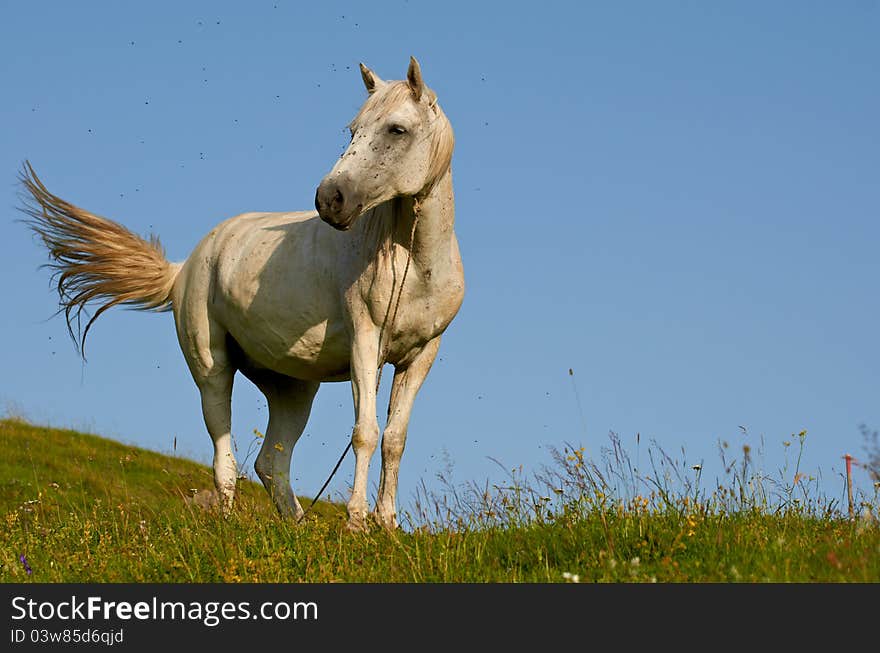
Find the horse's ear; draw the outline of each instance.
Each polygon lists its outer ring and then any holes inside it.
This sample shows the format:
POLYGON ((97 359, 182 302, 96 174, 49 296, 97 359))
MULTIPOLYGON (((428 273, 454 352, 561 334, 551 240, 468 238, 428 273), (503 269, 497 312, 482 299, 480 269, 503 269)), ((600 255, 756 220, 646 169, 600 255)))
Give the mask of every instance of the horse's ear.
POLYGON ((371 94, 385 82, 381 79, 375 73, 362 63, 359 64, 363 81, 368 92, 371 94))
POLYGON ((413 94, 416 101, 420 100, 425 87, 422 77, 420 66, 416 58, 411 56, 407 76, 407 82, 413 94))

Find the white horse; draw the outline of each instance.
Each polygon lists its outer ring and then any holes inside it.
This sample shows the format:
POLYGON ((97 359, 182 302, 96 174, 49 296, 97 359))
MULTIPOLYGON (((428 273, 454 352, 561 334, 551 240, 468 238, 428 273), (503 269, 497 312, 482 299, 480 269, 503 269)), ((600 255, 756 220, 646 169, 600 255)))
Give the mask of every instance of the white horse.
POLYGON ((414 399, 435 359, 443 332, 458 312, 464 293, 463 270, 455 234, 451 162, 454 140, 451 125, 438 104, 436 94, 424 84, 418 62, 411 57, 406 80, 385 82, 361 63, 361 71, 369 96, 350 126, 351 144, 318 186, 314 211, 287 213, 247 213, 229 219, 210 231, 182 264, 168 262, 157 238, 143 239, 118 224, 78 208, 50 193, 27 162, 21 180, 33 200, 23 208, 52 255, 60 299, 71 333, 87 303, 99 302, 78 343, 82 351, 90 325, 105 310, 119 303, 142 309, 173 310, 180 346, 200 393, 205 424, 214 444, 214 481, 227 509, 232 506, 238 472, 231 445, 231 395, 235 371, 240 371, 265 394, 270 420, 254 467, 282 517, 299 519, 304 512, 290 485, 291 453, 306 424, 320 382, 351 380, 355 415, 352 443, 356 458, 353 489, 348 505, 349 529, 366 529, 368 466, 379 441, 376 401, 379 371, 385 362, 395 369, 382 445, 382 470, 376 506, 377 521, 389 528, 397 527, 396 500, 399 467, 414 399))

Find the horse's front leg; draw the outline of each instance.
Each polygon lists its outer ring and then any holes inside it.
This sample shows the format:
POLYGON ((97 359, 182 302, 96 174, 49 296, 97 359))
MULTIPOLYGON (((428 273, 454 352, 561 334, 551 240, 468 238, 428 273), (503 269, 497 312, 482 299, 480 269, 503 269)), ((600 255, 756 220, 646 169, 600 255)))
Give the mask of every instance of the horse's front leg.
POLYGON ((366 530, 366 517, 368 513, 367 490, 368 471, 371 458, 377 446, 379 433, 376 406, 377 363, 379 340, 377 330, 370 325, 361 324, 355 327, 352 347, 351 364, 351 381, 356 419, 352 435, 352 445, 356 458, 352 495, 348 503, 348 529, 354 531, 366 530))
POLYGON ((405 444, 410 416, 415 398, 435 359, 440 343, 439 335, 427 344, 406 368, 396 368, 392 387, 388 411, 388 418, 382 441, 382 470, 376 509, 378 519, 383 526, 390 529, 397 528, 396 509, 396 497, 400 463, 405 444))

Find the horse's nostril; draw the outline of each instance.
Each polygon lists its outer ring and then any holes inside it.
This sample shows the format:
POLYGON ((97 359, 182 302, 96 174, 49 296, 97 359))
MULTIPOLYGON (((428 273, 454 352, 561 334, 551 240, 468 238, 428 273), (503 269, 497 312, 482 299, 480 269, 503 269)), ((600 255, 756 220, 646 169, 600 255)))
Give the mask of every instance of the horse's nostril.
POLYGON ((344 204, 344 199, 343 195, 337 187, 333 200, 334 206, 341 209, 344 204))

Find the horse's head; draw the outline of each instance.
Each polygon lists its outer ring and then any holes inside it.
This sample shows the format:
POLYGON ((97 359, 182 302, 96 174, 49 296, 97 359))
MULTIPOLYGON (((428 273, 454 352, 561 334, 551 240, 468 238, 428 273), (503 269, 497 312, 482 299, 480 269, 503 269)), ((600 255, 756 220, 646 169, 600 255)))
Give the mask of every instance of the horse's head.
POLYGON ((361 63, 360 70, 369 96, 350 125, 351 141, 347 149, 318 187, 315 200, 316 209, 324 221, 341 231, 349 229, 357 217, 384 202, 399 196, 425 197, 450 167, 454 140, 451 125, 437 103, 437 95, 424 84, 418 62, 411 57, 406 80, 385 82, 361 63))

